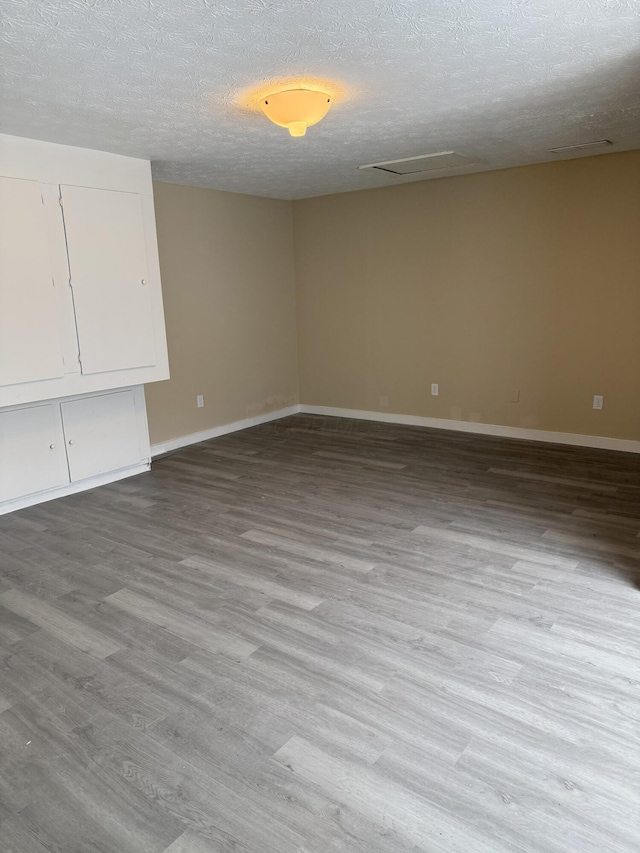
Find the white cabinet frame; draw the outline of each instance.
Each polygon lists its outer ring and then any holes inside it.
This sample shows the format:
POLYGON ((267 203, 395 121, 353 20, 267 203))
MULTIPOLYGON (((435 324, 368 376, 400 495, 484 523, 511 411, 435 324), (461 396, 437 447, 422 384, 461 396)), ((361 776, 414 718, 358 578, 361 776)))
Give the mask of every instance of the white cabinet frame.
POLYGON ((89 489, 149 470, 151 460, 143 386, 74 397, 68 397, 34 406, 29 404, 5 409, 0 412, 0 418, 6 414, 18 416, 37 410, 56 409, 55 421, 59 423, 58 437, 50 441, 57 446, 51 449, 61 466, 63 485, 25 493, 20 467, 0 472, 3 482, 3 497, 7 499, 0 503, 0 515, 49 500, 89 489), (70 456, 68 441, 75 441, 74 434, 64 428, 64 407, 76 405, 81 417, 67 420, 70 426, 82 425, 82 434, 84 459, 77 457, 77 465, 70 456), (110 438, 116 443, 110 448, 105 448, 110 422, 120 432, 110 438), (91 409, 101 419, 100 428, 103 434, 91 430, 91 409), (99 472, 93 475, 90 467, 92 463, 99 472), (123 406, 123 396, 131 401, 123 406), (134 417, 126 414, 131 406, 134 417), (95 453, 95 462, 90 460, 95 453))
MULTIPOLYGON (((47 311, 61 336, 61 354, 44 365, 42 378, 25 381, 18 375, 18 381, 11 384, 0 384, 0 408, 111 389, 133 386, 169 378, 168 358, 161 289, 150 162, 102 152, 0 134, 0 177, 31 181, 42 186, 45 235, 41 227, 39 238, 41 252, 48 254, 56 301, 47 311), (146 270, 143 305, 148 303, 148 313, 138 310, 138 326, 142 341, 131 346, 133 351, 120 359, 103 359, 102 370, 81 372, 76 324, 60 195, 60 186, 70 188, 68 192, 103 191, 136 195, 140 210, 142 234, 137 239, 142 264, 146 270), (150 358, 151 336, 154 353, 150 358)), ((19 323, 27 337, 35 325, 23 320, 19 323)), ((9 349, 18 345, 9 343, 9 349)))

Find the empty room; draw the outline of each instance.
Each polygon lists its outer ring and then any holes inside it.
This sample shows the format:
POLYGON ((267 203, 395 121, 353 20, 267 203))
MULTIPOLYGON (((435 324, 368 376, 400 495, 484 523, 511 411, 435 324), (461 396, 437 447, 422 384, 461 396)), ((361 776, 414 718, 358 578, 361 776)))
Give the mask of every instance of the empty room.
POLYGON ((640 839, 640 6, 636 0, 143 0, 0 0, 0 853, 639 853, 640 839))

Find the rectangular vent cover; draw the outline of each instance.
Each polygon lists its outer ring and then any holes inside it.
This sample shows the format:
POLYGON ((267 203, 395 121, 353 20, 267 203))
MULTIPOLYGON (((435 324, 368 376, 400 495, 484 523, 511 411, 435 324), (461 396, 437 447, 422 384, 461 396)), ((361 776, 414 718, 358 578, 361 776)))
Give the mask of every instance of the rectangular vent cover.
POLYGON ((601 140, 578 144, 556 147, 547 150, 551 153, 562 153, 580 150, 592 149, 594 148, 611 146, 613 144, 610 140, 605 139, 601 140))
POLYGON ((360 170, 374 169, 400 175, 407 175, 416 173, 447 169, 463 166, 474 165, 476 162, 451 151, 446 151, 430 154, 359 166, 360 170))

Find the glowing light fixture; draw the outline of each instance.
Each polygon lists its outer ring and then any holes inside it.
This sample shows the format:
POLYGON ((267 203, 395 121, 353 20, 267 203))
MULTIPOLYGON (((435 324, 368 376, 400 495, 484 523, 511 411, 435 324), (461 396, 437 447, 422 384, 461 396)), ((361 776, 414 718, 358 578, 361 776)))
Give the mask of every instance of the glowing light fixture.
POLYGON ((326 92, 302 88, 290 88, 271 93, 261 99, 260 106, 267 117, 274 123, 279 126, 288 128, 291 136, 298 137, 305 136, 307 128, 319 122, 327 113, 331 105, 331 96, 326 92))

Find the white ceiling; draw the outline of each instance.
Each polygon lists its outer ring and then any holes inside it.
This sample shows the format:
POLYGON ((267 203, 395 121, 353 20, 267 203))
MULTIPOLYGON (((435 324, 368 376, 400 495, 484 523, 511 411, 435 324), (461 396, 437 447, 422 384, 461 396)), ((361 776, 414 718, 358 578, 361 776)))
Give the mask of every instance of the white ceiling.
POLYGON ((451 149, 481 164, 443 173, 452 174, 558 159, 546 148, 604 138, 614 141, 613 151, 640 147, 640 0, 235 0, 0 0, 2 34, 0 132, 83 146, 151 159, 157 179, 281 198, 296 198, 417 180, 423 176, 400 177, 375 170, 359 172, 358 165, 451 149), (252 85, 301 75, 335 79, 346 91, 324 120, 301 139, 294 139, 260 114, 237 105, 238 94, 252 85))

